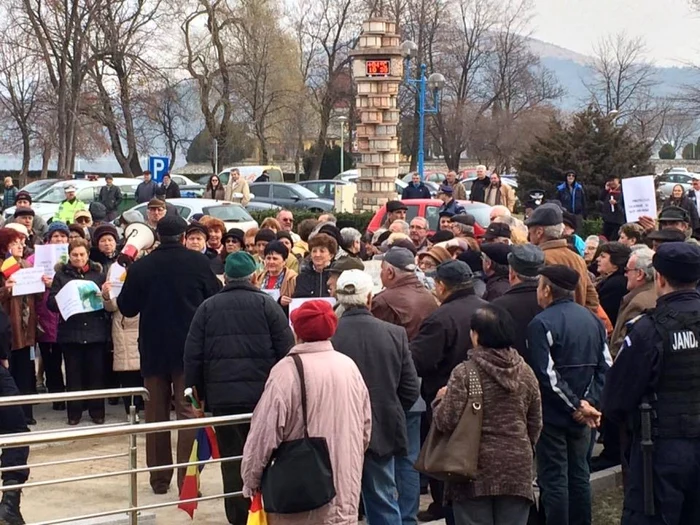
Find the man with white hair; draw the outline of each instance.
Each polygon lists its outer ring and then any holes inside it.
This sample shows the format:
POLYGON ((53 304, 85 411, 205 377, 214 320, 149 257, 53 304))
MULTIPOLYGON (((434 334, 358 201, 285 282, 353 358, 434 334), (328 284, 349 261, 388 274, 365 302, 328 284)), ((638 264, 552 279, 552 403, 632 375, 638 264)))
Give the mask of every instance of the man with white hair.
POLYGON ((589 276, 586 264, 582 257, 568 248, 566 239, 562 239, 564 230, 563 213, 560 207, 553 203, 545 203, 537 208, 525 223, 528 228, 530 243, 540 247, 545 255, 545 265, 563 265, 573 269, 580 275, 575 291, 575 302, 586 307, 597 315, 599 303, 598 294, 589 276))
POLYGON ((477 178, 473 181, 471 189, 470 200, 474 202, 485 202, 485 193, 490 184, 490 180, 486 173, 486 166, 482 165, 478 165, 476 168, 476 174, 477 178))
POLYGON ((390 233, 400 233, 404 234, 408 236, 410 232, 410 228, 408 223, 404 220, 395 220, 390 224, 389 229, 390 233))
POLYGON ((423 217, 416 217, 411 220, 409 227, 409 236, 416 247, 417 251, 419 252, 427 248, 427 238, 429 230, 429 222, 423 217))
POLYGON ((496 222, 499 218, 504 217, 511 217, 511 212, 506 206, 500 205, 496 205, 491 208, 490 213, 490 217, 489 215, 490 222, 496 222))
POLYGON ((289 210, 285 209, 281 209, 277 214, 276 219, 280 224, 283 231, 289 232, 292 238, 292 243, 295 244, 301 240, 300 236, 293 231, 294 223, 294 217, 293 213, 289 210))
POLYGON ((369 390, 372 409, 372 432, 369 446, 365 454, 362 478, 362 496, 369 523, 402 523, 401 514, 396 496, 398 491, 395 476, 395 459, 408 455, 408 443, 404 411, 409 409, 419 397, 419 382, 409 349, 408 340, 405 329, 375 318, 371 313, 373 281, 368 274, 359 270, 349 270, 342 273, 338 279, 336 293, 339 304, 344 307, 345 311, 331 340, 335 350, 349 356, 357 365, 369 390))

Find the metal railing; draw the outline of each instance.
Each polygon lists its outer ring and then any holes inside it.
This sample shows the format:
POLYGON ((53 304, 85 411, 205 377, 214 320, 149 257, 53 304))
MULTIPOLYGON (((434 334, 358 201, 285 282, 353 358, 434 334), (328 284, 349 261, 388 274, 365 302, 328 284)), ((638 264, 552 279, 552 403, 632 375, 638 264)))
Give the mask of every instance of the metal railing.
POLYGON ((223 498, 243 496, 241 491, 147 505, 138 506, 138 474, 178 468, 185 468, 190 465, 202 465, 232 461, 240 461, 243 456, 237 456, 199 461, 172 464, 163 466, 137 468, 137 435, 168 431, 195 429, 209 426, 238 424, 250 422, 252 414, 211 417, 136 424, 136 411, 133 401, 133 396, 141 395, 148 400, 148 391, 144 388, 130 388, 126 389, 111 389, 53 394, 12 396, 0 397, 0 407, 9 406, 95 399, 110 397, 132 396, 130 411, 129 424, 106 425, 62 430, 0 435, 0 448, 7 448, 73 441, 77 440, 129 436, 129 451, 124 453, 85 457, 47 462, 23 466, 2 468, 0 472, 5 471, 52 466, 129 456, 129 468, 124 470, 27 483, 5 487, 0 487, 0 491, 40 487, 120 476, 129 476, 129 506, 119 509, 40 522, 33 525, 55 525, 78 520, 94 519, 113 515, 128 514, 130 525, 137 525, 140 511, 154 510, 183 503, 210 501, 223 498))

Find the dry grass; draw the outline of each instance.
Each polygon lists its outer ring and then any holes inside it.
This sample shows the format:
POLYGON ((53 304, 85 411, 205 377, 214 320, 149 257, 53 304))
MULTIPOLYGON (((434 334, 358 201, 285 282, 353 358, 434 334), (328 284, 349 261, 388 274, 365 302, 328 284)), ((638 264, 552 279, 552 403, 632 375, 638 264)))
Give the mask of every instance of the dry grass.
POLYGON ((623 491, 621 487, 616 488, 616 489, 605 494, 599 494, 594 497, 592 511, 593 509, 593 525, 619 525, 621 518, 623 499, 623 491))

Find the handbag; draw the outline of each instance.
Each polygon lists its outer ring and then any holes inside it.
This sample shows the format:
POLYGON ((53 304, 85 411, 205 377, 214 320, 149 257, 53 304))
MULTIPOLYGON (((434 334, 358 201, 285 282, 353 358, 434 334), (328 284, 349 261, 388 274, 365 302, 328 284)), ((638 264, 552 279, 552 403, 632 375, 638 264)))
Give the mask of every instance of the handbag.
POLYGON ((290 514, 310 511, 322 507, 331 501, 336 495, 331 461, 327 442, 324 437, 308 437, 307 404, 303 365, 300 357, 295 354, 292 355, 301 383, 301 396, 304 432, 304 438, 282 442, 273 453, 269 462, 262 475, 261 488, 264 510, 269 513, 290 514))
POLYGON ((465 408, 455 429, 449 434, 443 433, 438 429, 433 421, 423 446, 414 467, 418 471, 438 480, 450 482, 465 482, 475 479, 477 474, 483 415, 483 393, 476 366, 468 360, 467 365, 468 371, 468 396, 465 408))

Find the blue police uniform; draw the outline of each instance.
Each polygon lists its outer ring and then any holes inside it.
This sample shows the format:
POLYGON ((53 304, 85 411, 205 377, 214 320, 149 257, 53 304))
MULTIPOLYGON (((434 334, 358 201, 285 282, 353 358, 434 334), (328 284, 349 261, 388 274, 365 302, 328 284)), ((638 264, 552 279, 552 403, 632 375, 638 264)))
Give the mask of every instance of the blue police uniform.
MULTIPOLYGON (((627 336, 606 380, 603 396, 603 411, 608 418, 629 430, 633 438, 625 455, 629 466, 626 482, 622 525, 671 525, 700 524, 700 344, 700 294, 695 288, 669 293, 659 298, 655 309, 631 321, 627 336), (645 515, 643 461, 639 406, 646 398, 653 408, 652 429, 653 447, 652 472, 655 513, 650 516, 645 515)), ((690 283, 700 279, 700 248, 686 243, 674 242, 661 245, 654 258, 654 266, 661 274, 690 283)))

